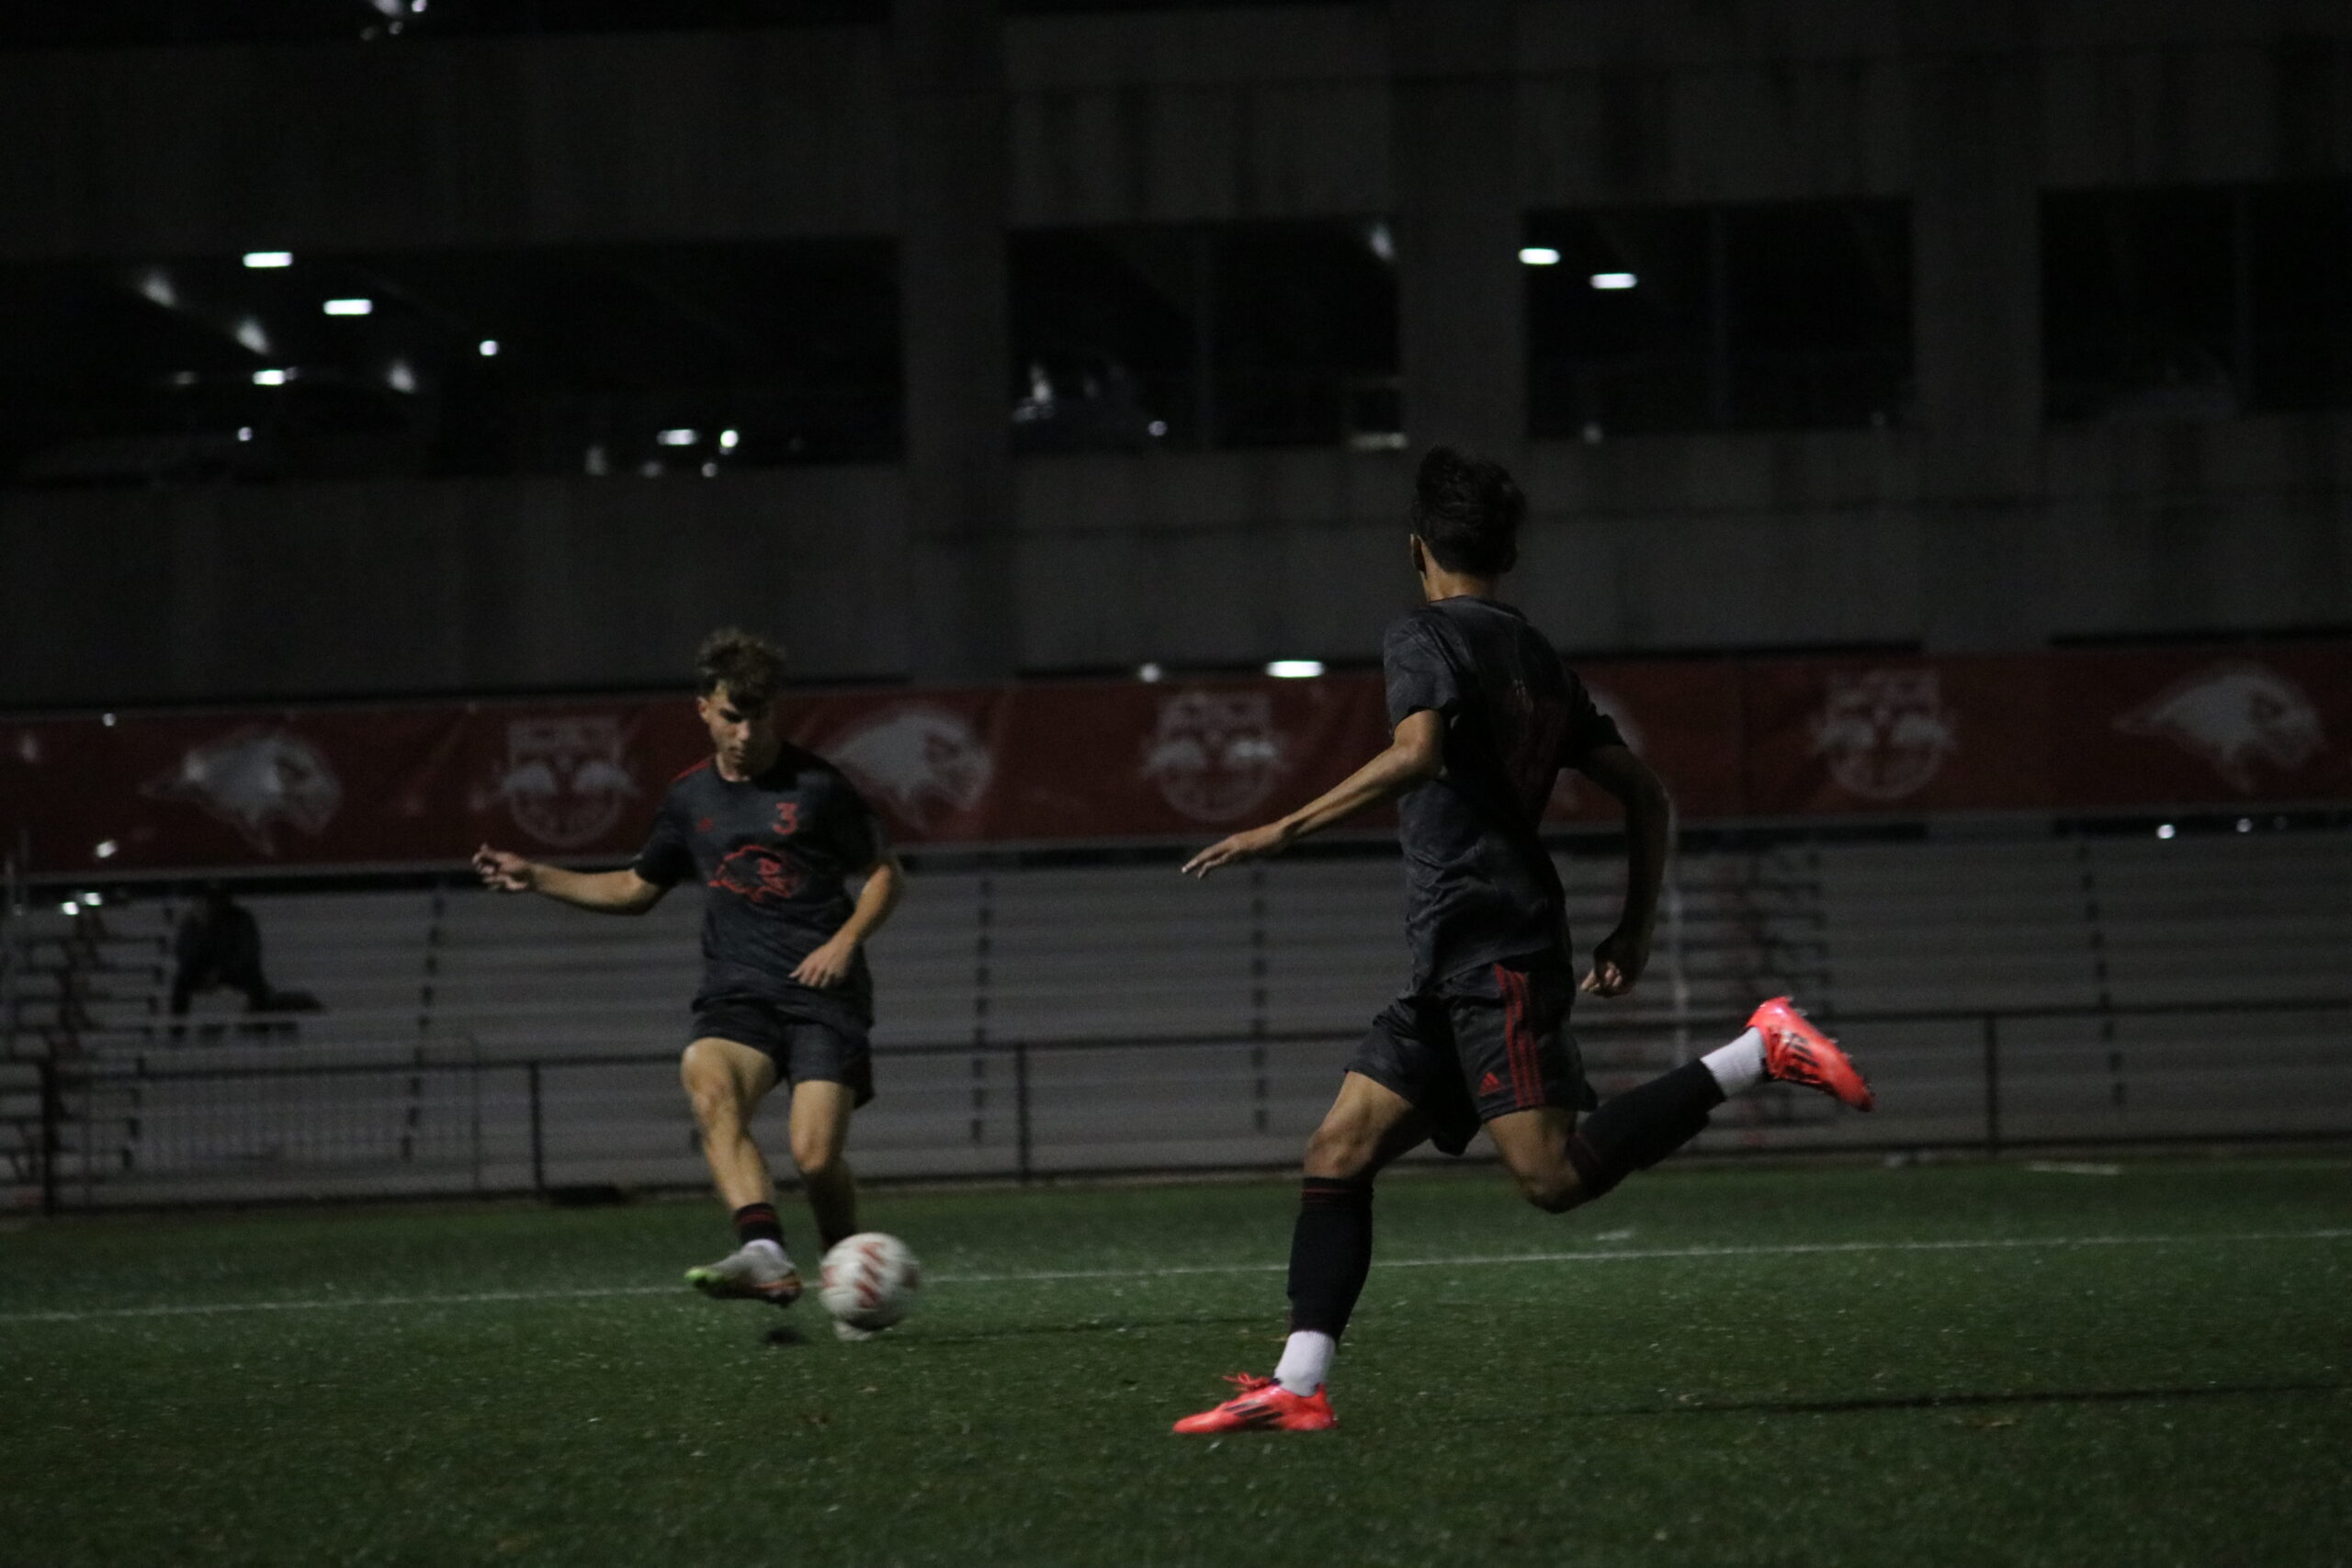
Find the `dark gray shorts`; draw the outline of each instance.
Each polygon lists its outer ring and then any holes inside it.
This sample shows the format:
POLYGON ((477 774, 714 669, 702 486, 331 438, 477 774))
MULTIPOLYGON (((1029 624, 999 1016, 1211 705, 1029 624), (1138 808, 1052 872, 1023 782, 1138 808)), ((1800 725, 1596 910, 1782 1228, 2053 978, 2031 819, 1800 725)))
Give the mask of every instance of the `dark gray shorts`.
POLYGON ((1395 1000, 1374 1021, 1347 1067, 1398 1093, 1429 1119, 1431 1143, 1445 1153, 1459 1155, 1486 1121, 1512 1111, 1551 1105, 1589 1111, 1599 1102, 1585 1076, 1579 1050, 1566 1023, 1576 993, 1575 972, 1563 956, 1541 953, 1463 971, 1395 1000))
POLYGON ((761 998, 714 998, 698 1005, 688 1041, 709 1037, 746 1045, 767 1055, 775 1065, 779 1079, 793 1085, 812 1080, 842 1083, 853 1089, 854 1105, 863 1106, 874 1098, 870 1044, 865 1030, 850 1018, 818 1019, 783 1003, 761 998))

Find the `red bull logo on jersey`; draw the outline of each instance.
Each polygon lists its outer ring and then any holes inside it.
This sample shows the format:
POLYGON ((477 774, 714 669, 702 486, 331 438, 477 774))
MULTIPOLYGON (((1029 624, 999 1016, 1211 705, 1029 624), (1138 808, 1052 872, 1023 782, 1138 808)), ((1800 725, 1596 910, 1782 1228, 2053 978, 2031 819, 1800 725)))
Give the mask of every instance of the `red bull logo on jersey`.
POLYGON ((2233 660, 2214 664, 2173 684, 2140 706, 2114 719, 2114 728, 2126 734, 2167 739, 2207 761, 2223 779, 2241 793, 2253 794, 2261 786, 2256 764, 2265 762, 2285 773, 2298 769, 2325 747, 2320 715, 2304 692, 2270 667, 2250 661, 2233 660))
POLYGON ((277 854, 273 828, 283 822, 316 838, 338 812, 344 796, 341 784, 318 748, 287 731, 252 724, 188 750, 172 769, 141 785, 141 793, 152 798, 189 803, 236 829, 258 853, 277 854))
POLYGON ((911 704, 891 707, 818 748, 870 795, 881 797, 898 816, 917 829, 925 828, 933 811, 967 812, 978 807, 996 772, 993 756, 966 719, 951 710, 928 705, 911 704))
POLYGON ((503 799, 516 828, 543 845, 571 849, 598 841, 617 824, 628 802, 641 793, 627 763, 622 725, 611 716, 582 715, 514 719, 507 725, 507 761, 496 784, 472 799, 475 811, 503 799))
POLYGON ((1269 795, 1286 771, 1288 739, 1272 726, 1271 699, 1263 692, 1196 690, 1178 694, 1161 702, 1154 732, 1146 739, 1141 771, 1170 807, 1193 821, 1227 823, 1256 807, 1269 795))
POLYGON ((1914 794, 1934 778, 1958 745, 1955 715, 1941 701, 1938 671, 1917 668, 1829 673, 1825 707, 1811 719, 1814 752, 1824 760, 1836 782, 1849 793, 1869 800, 1894 801, 1914 794))

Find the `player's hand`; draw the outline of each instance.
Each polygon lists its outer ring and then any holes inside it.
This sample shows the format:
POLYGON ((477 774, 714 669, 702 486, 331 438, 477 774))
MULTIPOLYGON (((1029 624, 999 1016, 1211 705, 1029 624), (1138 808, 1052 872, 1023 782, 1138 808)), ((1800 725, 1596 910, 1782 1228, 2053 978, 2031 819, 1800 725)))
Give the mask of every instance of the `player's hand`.
POLYGON ((1633 933, 1620 928, 1595 946, 1593 968, 1580 984, 1582 991, 1606 998, 1624 995, 1635 986, 1646 965, 1650 944, 1647 935, 1633 933))
POLYGON ((1276 822, 1235 834, 1196 853, 1181 868, 1182 874, 1203 878, 1211 871, 1229 863, 1274 854, 1286 846, 1293 835, 1284 824, 1276 822))
POLYGON ((531 891, 535 886, 535 866, 524 857, 509 852, 498 851, 483 843, 472 856, 472 864, 485 886, 498 891, 511 893, 531 891))
POLYGON ((797 983, 815 988, 831 988, 842 983, 849 976, 857 945, 837 935, 808 953, 795 969, 791 977, 797 983))

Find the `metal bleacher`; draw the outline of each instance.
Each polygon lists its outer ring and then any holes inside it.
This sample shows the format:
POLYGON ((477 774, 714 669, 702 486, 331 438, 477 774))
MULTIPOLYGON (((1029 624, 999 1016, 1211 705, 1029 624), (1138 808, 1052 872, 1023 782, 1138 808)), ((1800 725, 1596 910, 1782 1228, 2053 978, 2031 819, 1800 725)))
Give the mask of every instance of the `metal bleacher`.
MULTIPOLYGON (((1724 1108, 1700 1147, 1793 1149, 2309 1135, 2351 1133, 2352 833, 2306 833, 2155 839, 2033 837, 1771 844, 1682 854, 1674 867, 1650 973, 1635 998, 1579 1010, 1587 1062, 1604 1095, 1723 1041, 1760 997, 1790 990, 1853 1043, 1881 1091, 1882 1111, 1865 1119, 1779 1085, 1724 1108)), ((164 1014, 172 897, 110 903, 96 917, 35 910, 9 922, 8 1061, 0 1065, 1 1201, 93 1204, 343 1194, 694 1185, 703 1178, 674 1066, 698 969, 696 895, 683 891, 642 919, 604 917, 458 888, 252 895, 272 983, 313 993, 322 1012, 248 1016, 207 998, 180 1027, 164 1014)), ((1398 868, 1391 857, 1293 857, 1194 883, 1157 863, 923 871, 875 948, 878 1100, 860 1118, 853 1154, 871 1176, 1027 1176, 1285 1164, 1329 1101, 1350 1042, 1403 978, 1398 868)), ((1611 854, 1560 857, 1579 942, 1589 946, 1613 919, 1620 864, 1611 854)))

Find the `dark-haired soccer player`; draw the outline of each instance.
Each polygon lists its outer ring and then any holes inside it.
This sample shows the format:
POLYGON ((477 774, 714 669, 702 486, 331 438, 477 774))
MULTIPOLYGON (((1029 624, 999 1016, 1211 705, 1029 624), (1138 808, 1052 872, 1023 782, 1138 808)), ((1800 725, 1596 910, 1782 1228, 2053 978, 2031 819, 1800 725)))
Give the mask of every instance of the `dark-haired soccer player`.
POLYGON ((1412 985, 1376 1019, 1351 1062, 1335 1102, 1308 1143, 1288 1275, 1292 1333, 1272 1377, 1237 1376, 1238 1394, 1174 1426, 1178 1433, 1324 1429, 1336 1425, 1324 1383, 1371 1263, 1373 1178, 1388 1163, 1425 1140, 1457 1155, 1483 1123, 1522 1195, 1554 1213, 1601 1197, 1631 1173, 1655 1164, 1702 1130, 1713 1107, 1769 1077, 1810 1085, 1866 1111, 1871 1095, 1848 1058, 1781 998, 1762 1004, 1731 1043, 1598 1106, 1566 1023, 1576 987, 1561 886, 1538 829, 1559 769, 1572 766, 1618 798, 1626 809, 1630 867, 1621 922, 1598 946, 1583 988, 1607 998, 1630 991, 1647 964, 1670 815, 1663 788, 1542 636, 1495 593, 1515 558, 1524 498, 1501 467, 1438 446, 1420 464, 1413 506, 1410 553, 1425 603, 1387 628, 1383 652, 1392 744, 1337 787, 1279 821, 1234 835, 1195 855, 1182 869, 1194 875, 1270 853, 1381 802, 1399 797, 1412 985))
POLYGON ((706 968, 681 1068, 718 1193, 731 1212, 740 1247, 717 1263, 689 1270, 687 1280, 708 1295, 792 1304, 802 1284, 785 1247, 768 1168, 748 1128, 754 1107, 780 1081, 790 1083, 789 1145, 824 1249, 856 1231, 856 1191, 843 1152, 853 1110, 871 1099, 871 980, 862 946, 887 919, 901 893, 904 874, 864 800, 833 765, 782 739, 776 709, 785 670, 779 652, 761 639, 730 628, 712 634, 697 654, 698 713, 708 730, 714 754, 678 776, 662 802, 649 840, 630 868, 601 874, 573 873, 482 845, 473 861, 485 884, 505 892, 533 891, 591 911, 641 915, 689 875, 707 885, 702 945, 706 968))

